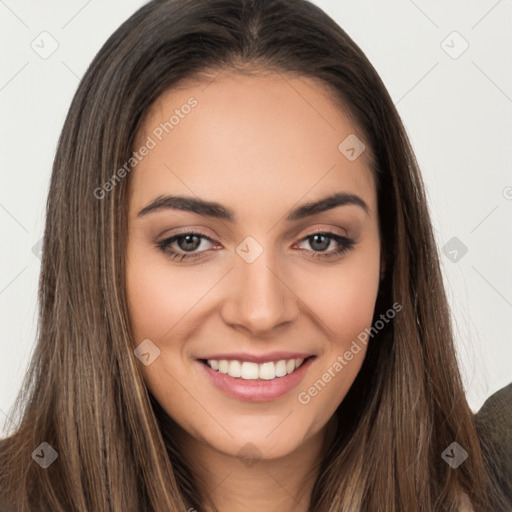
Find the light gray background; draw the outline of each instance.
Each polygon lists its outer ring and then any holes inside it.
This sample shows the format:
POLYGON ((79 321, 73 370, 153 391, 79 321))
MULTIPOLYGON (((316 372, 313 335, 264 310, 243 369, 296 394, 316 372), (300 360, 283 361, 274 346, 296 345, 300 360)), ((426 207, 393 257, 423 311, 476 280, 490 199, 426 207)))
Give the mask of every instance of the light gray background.
MULTIPOLYGON (((509 331, 512 309, 512 99, 512 0, 453 1, 399 0, 315 0, 316 4, 329 13, 366 53, 386 84, 408 131, 425 180, 455 322, 458 352, 470 406, 476 411, 490 394, 512 381, 512 340, 509 331), (445 255, 442 249, 454 236, 468 248, 464 255, 458 247, 449 245, 445 255)), ((54 152, 64 118, 80 79, 92 59, 111 33, 145 2, 138 0, 61 0, 33 1, 0 0, 0 134, 1 154, 0 219, 2 247, 0 254, 0 423, 9 422, 7 417, 34 346, 36 329, 37 289, 40 264, 35 247, 43 235, 45 202, 54 152), (58 43, 58 48, 50 55, 45 55, 58 43)))

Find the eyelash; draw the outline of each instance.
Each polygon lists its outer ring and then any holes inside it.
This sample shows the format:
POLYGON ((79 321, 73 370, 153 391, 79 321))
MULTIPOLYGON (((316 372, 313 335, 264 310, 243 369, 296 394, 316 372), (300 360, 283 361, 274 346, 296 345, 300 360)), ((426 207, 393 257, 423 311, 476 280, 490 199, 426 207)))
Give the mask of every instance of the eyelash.
MULTIPOLYGON (((352 249, 356 243, 354 239, 344 237, 328 231, 316 231, 302 238, 300 242, 304 241, 317 235, 323 235, 332 240, 334 240, 339 244, 339 248, 329 252, 323 251, 312 251, 311 258, 330 258, 339 255, 352 249)), ((161 251, 169 256, 173 260, 180 258, 179 261, 194 259, 200 257, 205 251, 201 251, 197 253, 183 253, 170 249, 170 245, 179 239, 190 235, 194 235, 206 240, 213 242, 212 239, 201 233, 193 231, 182 233, 156 243, 156 247, 161 251)))

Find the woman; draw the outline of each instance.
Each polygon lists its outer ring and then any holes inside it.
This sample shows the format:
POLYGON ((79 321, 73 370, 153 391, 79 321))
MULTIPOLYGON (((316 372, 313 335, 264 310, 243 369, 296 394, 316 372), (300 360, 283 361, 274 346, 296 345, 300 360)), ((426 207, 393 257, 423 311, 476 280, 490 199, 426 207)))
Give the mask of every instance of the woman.
POLYGON ((119 28, 100 51, 81 82, 66 119, 55 160, 48 200, 40 285, 40 329, 38 342, 18 405, 22 417, 18 430, 2 443, 1 498, 6 510, 99 511, 370 511, 507 510, 506 498, 487 459, 493 448, 481 443, 457 367, 449 314, 420 173, 402 123, 381 80, 362 52, 334 21, 308 1, 162 0, 148 3, 119 28))

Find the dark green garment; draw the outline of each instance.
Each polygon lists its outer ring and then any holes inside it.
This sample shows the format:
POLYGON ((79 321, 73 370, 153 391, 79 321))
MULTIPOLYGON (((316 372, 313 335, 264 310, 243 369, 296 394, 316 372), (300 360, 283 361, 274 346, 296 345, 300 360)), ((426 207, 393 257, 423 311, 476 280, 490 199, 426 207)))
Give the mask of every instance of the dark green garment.
POLYGON ((512 512, 512 382, 496 392, 487 399, 474 418, 479 437, 487 464, 491 469, 498 484, 504 491, 510 503, 510 512, 512 512))

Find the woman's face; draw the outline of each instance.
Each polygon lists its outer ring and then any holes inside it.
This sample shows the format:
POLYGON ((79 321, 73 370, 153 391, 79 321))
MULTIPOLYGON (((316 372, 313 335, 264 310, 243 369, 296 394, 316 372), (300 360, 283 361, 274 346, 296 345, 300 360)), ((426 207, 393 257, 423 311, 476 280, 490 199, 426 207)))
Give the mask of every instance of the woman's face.
POLYGON ((136 140, 137 164, 131 172, 127 281, 129 307, 144 378, 151 393, 189 437, 224 454, 243 456, 247 449, 263 459, 288 455, 325 426, 353 383, 367 351, 360 334, 370 327, 379 285, 380 253, 376 190, 369 164, 369 148, 363 151, 354 135, 363 140, 359 131, 330 99, 328 93, 318 82, 276 74, 258 78, 224 74, 213 81, 170 90, 153 105, 136 140), (337 193, 339 201, 321 202, 337 193), (204 362, 213 359, 213 368, 204 362))

